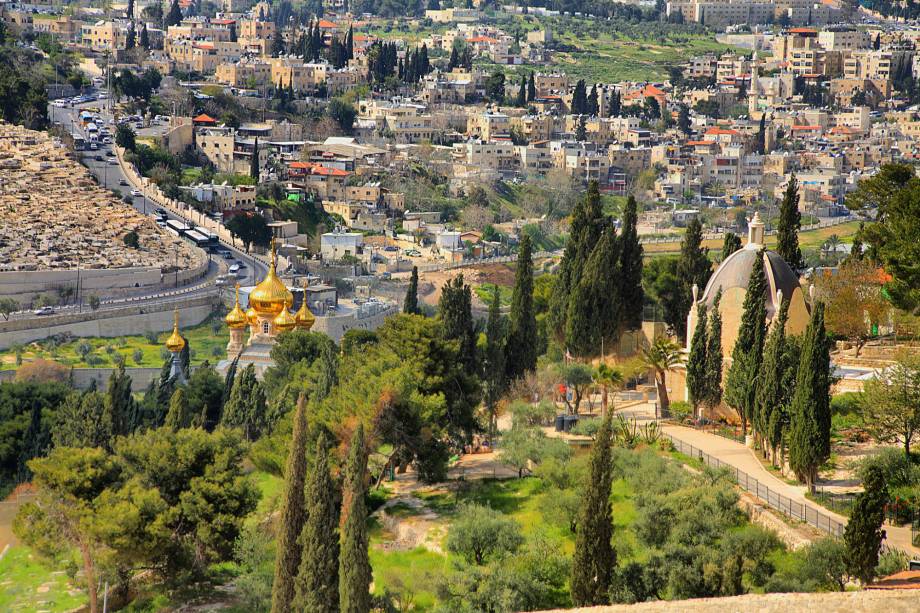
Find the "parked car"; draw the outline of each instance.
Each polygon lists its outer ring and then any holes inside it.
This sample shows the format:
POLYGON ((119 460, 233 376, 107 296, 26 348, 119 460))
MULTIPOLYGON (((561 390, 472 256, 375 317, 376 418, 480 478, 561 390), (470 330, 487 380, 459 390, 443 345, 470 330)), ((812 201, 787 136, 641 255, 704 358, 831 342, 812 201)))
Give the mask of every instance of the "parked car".
POLYGON ((42 316, 54 314, 55 312, 53 308, 49 306, 44 306, 34 311, 34 315, 38 316, 42 316))

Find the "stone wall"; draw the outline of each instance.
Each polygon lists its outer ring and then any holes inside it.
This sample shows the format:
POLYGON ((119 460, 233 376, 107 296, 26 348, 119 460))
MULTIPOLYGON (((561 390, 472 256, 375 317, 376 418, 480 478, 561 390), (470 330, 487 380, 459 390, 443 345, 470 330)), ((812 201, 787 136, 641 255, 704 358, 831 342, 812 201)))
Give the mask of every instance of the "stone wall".
POLYGON ((333 316, 326 315, 318 318, 311 331, 324 333, 333 339, 336 343, 340 342, 346 332, 351 329, 357 329, 374 330, 380 326, 388 316, 395 314, 399 312, 399 308, 395 306, 385 311, 366 317, 359 319, 352 314, 338 316, 332 315, 333 316))
MULTIPOLYGON (((115 368, 75 368, 71 370, 74 388, 79 389, 88 389, 94 380, 98 390, 103 391, 107 390, 108 380, 115 368)), ((125 372, 132 378, 132 392, 143 392, 152 380, 160 376, 161 367, 126 367, 125 372)), ((0 374, 0 382, 9 382, 15 379, 16 370, 2 370, 0 374)))
POLYGON ((214 310, 219 301, 216 294, 154 303, 145 302, 117 309, 108 309, 100 311, 54 315, 43 317, 41 326, 35 328, 35 319, 21 320, 14 319, 6 322, 0 322, 0 349, 6 349, 16 344, 25 344, 57 334, 68 333, 77 337, 112 337, 143 334, 148 331, 159 332, 171 329, 173 325, 173 309, 180 309, 180 327, 191 327, 204 321, 214 310))

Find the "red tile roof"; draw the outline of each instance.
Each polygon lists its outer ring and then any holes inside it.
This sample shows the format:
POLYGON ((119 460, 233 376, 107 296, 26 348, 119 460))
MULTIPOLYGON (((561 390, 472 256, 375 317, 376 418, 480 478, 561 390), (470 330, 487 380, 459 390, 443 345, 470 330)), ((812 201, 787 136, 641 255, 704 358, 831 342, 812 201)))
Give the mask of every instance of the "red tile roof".
POLYGON ((216 123, 216 119, 212 118, 206 114, 203 113, 198 116, 192 119, 194 123, 216 123))
POLYGON ((716 127, 708 128, 705 134, 708 135, 729 135, 736 136, 740 134, 737 130, 731 129, 725 129, 716 127))

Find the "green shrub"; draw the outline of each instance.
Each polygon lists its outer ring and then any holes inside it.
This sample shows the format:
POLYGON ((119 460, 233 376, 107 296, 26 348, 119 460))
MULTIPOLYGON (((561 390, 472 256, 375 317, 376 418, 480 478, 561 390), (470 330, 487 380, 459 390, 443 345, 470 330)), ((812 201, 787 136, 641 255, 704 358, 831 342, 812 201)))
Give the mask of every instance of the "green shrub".
POLYGON ((899 550, 886 550, 879 556, 879 560, 875 573, 877 577, 885 577, 896 573, 908 569, 910 559, 907 554, 899 550))
POLYGON ((863 393, 859 392, 845 392, 832 397, 831 402, 831 407, 832 415, 857 415, 862 413, 862 404, 863 393))
POLYGON ((689 403, 682 401, 675 401, 670 403, 669 408, 669 412, 674 419, 678 421, 682 421, 689 417, 692 413, 692 408, 689 403))
POLYGON ((862 481, 871 467, 878 467, 885 476, 886 482, 889 488, 920 486, 920 465, 905 456, 902 450, 893 448, 886 448, 860 462, 858 469, 858 475, 862 481))
POLYGON ((579 419, 570 431, 572 434, 594 438, 601 425, 601 418, 590 418, 588 419, 579 419))

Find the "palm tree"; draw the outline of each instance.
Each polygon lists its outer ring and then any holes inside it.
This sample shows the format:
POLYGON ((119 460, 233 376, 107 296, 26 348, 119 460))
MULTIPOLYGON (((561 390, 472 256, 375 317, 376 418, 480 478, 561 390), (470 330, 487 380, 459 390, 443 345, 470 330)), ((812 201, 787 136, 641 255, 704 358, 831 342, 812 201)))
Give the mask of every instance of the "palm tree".
POLYGON ((652 344, 643 348, 643 358, 646 366, 655 371, 655 379, 656 389, 661 409, 662 415, 667 413, 669 406, 669 400, 665 380, 666 372, 681 362, 680 349, 676 342, 666 337, 660 336, 654 340, 652 344))
POLYGON ((602 388, 602 414, 606 416, 608 407, 608 390, 611 388, 618 389, 622 388, 624 381, 624 376, 621 370, 610 366, 602 362, 597 367, 593 375, 594 382, 602 388))

